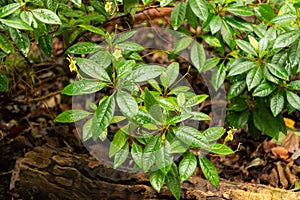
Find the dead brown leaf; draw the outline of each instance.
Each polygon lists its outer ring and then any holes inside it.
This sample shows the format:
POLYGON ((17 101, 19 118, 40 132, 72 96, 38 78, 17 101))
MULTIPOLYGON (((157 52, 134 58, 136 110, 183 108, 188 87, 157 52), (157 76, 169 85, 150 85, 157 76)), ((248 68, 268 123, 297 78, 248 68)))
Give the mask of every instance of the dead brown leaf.
POLYGON ((273 147, 271 150, 272 153, 275 157, 280 158, 284 160, 287 160, 289 157, 289 153, 287 149, 281 146, 276 146, 278 147, 273 147))
POLYGON ((296 152, 299 148, 298 137, 294 132, 289 132, 289 133, 285 138, 283 141, 282 146, 286 149, 291 153, 292 153, 296 152))

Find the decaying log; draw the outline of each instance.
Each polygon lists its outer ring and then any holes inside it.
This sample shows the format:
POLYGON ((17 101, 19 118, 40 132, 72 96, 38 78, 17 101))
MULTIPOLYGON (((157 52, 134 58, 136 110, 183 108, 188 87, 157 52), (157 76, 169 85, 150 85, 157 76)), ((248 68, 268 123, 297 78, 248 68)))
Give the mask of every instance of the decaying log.
MULTIPOLYGON (((33 148, 31 152, 26 153, 25 157, 17 161, 10 188, 12 193, 19 199, 70 199, 74 200, 103 199, 173 199, 171 194, 164 185, 160 195, 150 187, 148 176, 141 173, 128 173, 112 169, 106 165, 101 163, 88 154, 78 154, 65 151, 61 149, 57 149, 47 146, 33 148)), ((225 180, 221 180, 218 188, 214 188, 208 181, 198 177, 192 177, 182 184, 181 199, 235 199, 239 200, 256 199, 261 199, 265 200, 274 199, 300 199, 300 193, 269 187, 269 186, 245 183, 233 183, 225 180)))

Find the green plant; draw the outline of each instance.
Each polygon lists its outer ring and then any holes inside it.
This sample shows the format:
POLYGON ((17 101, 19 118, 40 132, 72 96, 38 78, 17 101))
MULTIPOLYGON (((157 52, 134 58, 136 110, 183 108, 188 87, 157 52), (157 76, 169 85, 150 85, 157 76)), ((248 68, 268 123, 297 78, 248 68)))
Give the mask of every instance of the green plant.
MULTIPOLYGON (((206 94, 197 95, 192 92, 189 87, 178 85, 180 81, 179 74, 179 66, 178 62, 172 62, 167 68, 157 65, 148 65, 141 62, 141 58, 137 52, 144 49, 140 44, 125 41, 134 35, 136 31, 130 31, 116 38, 110 34, 106 33, 106 47, 96 46, 92 43, 81 42, 74 45, 68 49, 66 53, 82 54, 84 48, 86 53, 92 53, 91 58, 70 58, 70 69, 78 72, 79 80, 70 84, 63 89, 62 94, 73 96, 103 91, 105 96, 100 99, 98 105, 90 104, 94 112, 90 112, 83 110, 67 110, 56 117, 55 122, 70 123, 87 118, 82 129, 82 137, 84 141, 91 139, 104 141, 108 139, 108 126, 123 121, 119 130, 113 134, 113 138, 110 144, 109 157, 114 156, 114 168, 118 167, 124 163, 128 157, 130 152, 136 167, 146 172, 150 171, 150 181, 153 187, 159 192, 164 182, 176 198, 180 198, 180 183, 189 178, 195 171, 197 164, 197 157, 204 174, 214 186, 218 185, 219 178, 216 170, 212 163, 205 157, 202 151, 226 155, 234 152, 224 144, 213 143, 225 133, 225 129, 221 127, 210 128, 202 132, 184 123, 187 119, 197 121, 210 120, 209 116, 193 109, 207 98, 206 94), (174 162, 173 156, 177 154, 183 154, 182 160, 178 163, 174 162), (160 85, 156 78, 161 81, 160 85), (79 72, 76 65, 80 68, 79 72)), ((194 46, 200 45, 195 42, 194 46)))

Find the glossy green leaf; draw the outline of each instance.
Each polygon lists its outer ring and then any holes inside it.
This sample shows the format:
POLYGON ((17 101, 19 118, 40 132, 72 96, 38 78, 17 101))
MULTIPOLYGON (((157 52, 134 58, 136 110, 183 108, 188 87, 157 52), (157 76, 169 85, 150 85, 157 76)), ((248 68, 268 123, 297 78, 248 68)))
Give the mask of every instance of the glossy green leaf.
POLYGON ((7 5, 6 5, 0 8, 0 18, 3 18, 13 13, 23 5, 25 4, 21 3, 12 3, 7 5))
POLYGON ((211 117, 204 113, 200 112, 190 112, 188 113, 192 115, 191 120, 201 121, 210 120, 211 120, 211 117))
POLYGON ((216 66, 217 66, 218 62, 219 64, 220 58, 216 57, 215 58, 211 58, 207 59, 201 71, 198 71, 199 73, 207 71, 216 66))
POLYGON ((168 84, 167 86, 169 87, 175 82, 178 77, 179 73, 179 63, 175 62, 172 62, 167 68, 165 72, 168 77, 168 84))
POLYGON ((161 139, 160 134, 157 134, 157 135, 150 138, 147 143, 144 149, 143 156, 143 171, 146 172, 147 172, 150 168, 155 162, 155 157, 156 153, 155 153, 159 148, 161 143, 161 139))
POLYGON ((233 38, 234 34, 234 32, 231 26, 224 20, 222 20, 221 33, 221 35, 223 39, 229 46, 232 45, 233 38))
POLYGON ((222 23, 221 17, 218 15, 214 15, 212 18, 212 19, 209 25, 210 25, 210 29, 213 35, 219 31, 221 29, 222 23))
POLYGON ((237 96, 243 93, 246 88, 246 82, 245 80, 243 81, 238 81, 234 83, 231 85, 229 90, 227 96, 228 99, 232 99, 232 98, 237 96))
POLYGON ((243 73, 247 72, 252 69, 256 67, 257 67, 255 63, 251 61, 245 61, 238 63, 234 65, 230 68, 230 72, 229 70, 228 76, 232 76, 239 75, 243 73))
POLYGON ((29 11, 22 11, 20 15, 20 18, 26 23, 27 23, 30 27, 33 21, 33 16, 31 12, 29 11))
POLYGON ((154 79, 150 79, 149 81, 148 79, 148 82, 151 86, 152 87, 157 91, 160 93, 162 93, 162 91, 158 82, 154 79))
POLYGON ((275 117, 283 110, 284 106, 285 98, 283 92, 280 90, 273 95, 272 96, 270 100, 270 108, 274 117, 275 117))
POLYGON ((9 88, 9 82, 6 76, 0 73, 0 92, 7 92, 9 88))
POLYGON ((126 143, 128 138, 128 136, 125 132, 124 130, 120 129, 115 133, 115 134, 113 139, 111 143, 110 142, 109 153, 109 157, 111 157, 115 155, 119 150, 121 150, 126 143))
POLYGON ((15 20, 7 19, 0 19, 0 22, 10 27, 23 30, 33 30, 33 28, 26 23, 20 19, 18 18, 13 19, 15 20))
POLYGON ((186 19, 189 23, 190 26, 195 29, 197 28, 199 24, 199 20, 198 19, 194 12, 193 12, 191 7, 189 1, 187 2, 186 11, 186 19))
POLYGON ((91 80, 79 80, 68 85, 63 89, 62 94, 68 95, 71 96, 77 95, 88 94, 94 93, 100 90, 101 90, 107 86, 105 83, 97 81, 91 80))
POLYGON ((171 165, 173 162, 173 158, 171 154, 170 153, 170 145, 168 141, 165 141, 161 146, 155 153, 155 161, 156 165, 160 170, 161 171, 165 174, 167 174, 171 167, 171 165))
POLYGON ((198 105, 203 102, 208 98, 208 95, 204 94, 200 94, 202 95, 196 95, 193 97, 189 99, 188 100, 185 104, 186 107, 190 107, 198 105))
POLYGON ((245 111, 239 112, 230 113, 226 118, 227 121, 229 122, 230 126, 237 128, 237 129, 242 128, 246 125, 248 121, 250 116, 250 112, 247 110, 243 110, 245 111))
POLYGON ((179 164, 179 168, 180 182, 183 182, 193 175, 194 171, 196 170, 197 164, 197 160, 195 155, 189 152, 185 154, 179 164))
POLYGON ((209 13, 208 8, 206 2, 207 1, 201 0, 189 0, 189 3, 192 10, 195 14, 200 20, 205 21, 207 18, 209 13))
POLYGON ((186 144, 190 146, 191 145, 198 146, 202 148, 207 148, 208 143, 205 137, 204 139, 200 132, 196 129, 188 126, 181 126, 179 127, 175 127, 173 131, 174 131, 175 136, 180 140, 186 144))
POLYGON ((175 29, 180 26, 183 22, 185 18, 186 8, 186 3, 182 2, 179 2, 173 9, 170 17, 171 23, 171 24, 175 29))
POLYGON ((298 95, 295 93, 291 91, 286 91, 286 95, 288 103, 294 108, 300 111, 300 99, 299 95, 298 95))
POLYGON ((135 82, 142 82, 147 81, 151 79, 155 78, 160 75, 164 70, 165 72, 165 68, 157 65, 148 65, 141 67, 133 71, 126 79, 135 82))
POLYGON ((100 134, 104 131, 106 131, 107 128, 111 122, 114 114, 115 106, 115 101, 114 96, 104 96, 100 101, 96 111, 95 112, 93 117, 93 121, 92 125, 91 130, 93 137, 94 140, 98 138, 100 134))
POLYGON ((258 50, 261 52, 265 51, 267 49, 268 45, 268 39, 266 38, 262 38, 259 42, 258 46, 258 50))
POLYGON ((253 96, 260 97, 265 97, 269 95, 275 90, 275 86, 272 84, 271 84, 267 81, 262 81, 261 84, 256 87, 252 94, 253 96))
POLYGON ((7 36, 1 33, 0 34, 0 49, 7 54, 13 53, 14 52, 14 48, 7 36))
POLYGON ((79 42, 73 45, 69 48, 66 50, 66 54, 88 54, 96 51, 100 49, 100 48, 99 44, 97 44, 93 42, 79 42))
POLYGON ((215 71, 213 72, 212 79, 212 84, 213 86, 215 91, 217 91, 223 84, 225 80, 226 76, 226 70, 223 63, 220 66, 216 67, 215 71))
POLYGON ((138 105, 135 99, 131 95, 126 92, 122 91, 118 91, 116 99, 118 105, 120 109, 123 114, 124 115, 129 117, 130 119, 138 113, 138 105))
POLYGON ((174 52, 175 54, 179 53, 184 50, 188 48, 188 46, 192 43, 193 39, 189 37, 184 37, 180 39, 175 41, 174 44, 174 52))
POLYGON ((209 141, 207 142, 210 142, 220 139, 224 134, 226 130, 224 128, 220 127, 211 127, 207 129, 201 134, 209 141))
POLYGON ((132 144, 131 155, 135 163, 138 167, 142 169, 143 167, 143 151, 141 146, 134 142, 132 144))
POLYGON ((294 42, 298 39, 299 39, 300 34, 299 30, 295 30, 297 31, 291 31, 284 33, 280 34, 276 39, 274 43, 273 48, 281 48, 286 47, 293 43, 294 42))
POLYGON ((159 193, 160 193, 161 189, 165 182, 165 174, 163 173, 159 170, 155 171, 151 171, 150 176, 150 182, 153 188, 159 193))
POLYGON ((246 21, 241 19, 242 18, 235 17, 231 18, 227 17, 225 18, 227 23, 234 28, 235 28, 242 31, 253 31, 253 29, 251 25, 247 22, 246 21))
POLYGON ((232 7, 229 7, 225 10, 237 16, 252 16, 254 14, 251 10, 241 6, 236 6, 232 7))
POLYGON ((293 81, 287 84, 287 87, 290 89, 296 90, 300 90, 300 80, 297 80, 293 81))
POLYGON ((193 64, 198 71, 202 71, 204 65, 206 61, 206 56, 203 46, 196 41, 195 41, 192 47, 191 52, 191 60, 193 64))
POLYGON ((53 11, 46 9, 35 9, 30 11, 32 12, 32 13, 35 18, 44 23, 49 24, 54 24, 61 25, 61 22, 59 18, 53 11))
POLYGON ((105 36, 105 32, 101 29, 97 27, 91 25, 85 24, 80 24, 82 25, 77 25, 80 27, 88 31, 95 33, 99 35, 105 36))
POLYGON ((269 23, 279 24, 294 20, 298 19, 297 18, 297 16, 293 14, 285 14, 277 16, 271 20, 270 21, 269 23))
POLYGON ((246 82, 248 87, 248 91, 249 91, 254 88, 258 85, 259 85, 263 77, 263 73, 262 69, 258 66, 255 67, 249 71, 246 77, 246 82))
POLYGON ((242 40, 236 40, 236 42, 239 48, 241 48, 244 52, 254 56, 257 56, 257 53, 255 49, 249 42, 242 40))
POLYGON ((92 120, 93 120, 92 118, 90 119, 84 123, 84 124, 82 128, 82 139, 84 142, 91 138, 92 138, 92 134, 90 130, 92 125, 92 120))
POLYGON ((139 51, 144 50, 144 47, 139 44, 132 42, 123 42, 118 44, 118 48, 119 48, 123 51, 139 51))
POLYGON ((164 7, 172 3, 174 1, 172 0, 159 0, 161 8, 162 7, 164 7))
POLYGON ((269 21, 275 17, 274 11, 272 7, 270 6, 272 5, 266 4, 259 4, 258 7, 258 11, 259 11, 261 16, 265 21, 269 21))
POLYGON ((82 0, 70 0, 71 2, 78 6, 82 3, 82 0))
POLYGON ((213 186, 217 187, 219 183, 219 176, 217 171, 213 164, 205 157, 199 156, 199 163, 202 171, 206 179, 207 179, 211 182, 213 186))
POLYGON ((122 61, 117 63, 116 69, 118 77, 118 79, 122 78, 124 76, 128 75, 136 65, 136 62, 133 60, 127 60, 123 62, 122 61))
POLYGON ((221 47, 222 45, 220 41, 217 37, 209 35, 205 35, 201 36, 205 42, 209 45, 213 47, 221 47))
POLYGON ((176 165, 174 164, 173 164, 171 169, 169 173, 166 176, 165 181, 167 186, 173 195, 176 199, 177 200, 181 199, 180 198, 181 189, 180 186, 180 182, 178 178, 178 170, 176 165))
POLYGON ((234 151, 227 146, 223 144, 215 143, 216 144, 212 144, 210 147, 212 148, 210 148, 210 152, 213 153, 220 155, 225 155, 234 154, 234 151))
POLYGON ((179 154, 185 153, 188 148, 189 147, 181 142, 182 141, 177 140, 173 140, 171 144, 170 145, 170 153, 181 153, 179 154))
POLYGON ((117 35, 115 39, 114 40, 113 44, 115 45, 125 41, 127 40, 136 34, 137 31, 127 31, 129 32, 122 33, 117 35))
POLYGON ((175 115, 175 116, 168 119, 167 118, 166 124, 169 125, 173 125, 171 124, 175 125, 177 123, 182 122, 188 119, 193 115, 189 114, 182 114, 180 115, 175 115))
POLYGON ((93 114, 92 113, 82 110, 68 110, 64 112, 59 114, 54 120, 55 122, 66 123, 72 123, 80 120, 85 118, 91 114, 93 114))
POLYGON ((284 80, 288 80, 289 78, 288 71, 287 73, 286 69, 276 64, 271 63, 267 63, 267 67, 269 71, 270 72, 275 76, 279 78, 284 80))
POLYGON ((104 70, 102 66, 101 66, 97 63, 89 59, 81 58, 77 57, 73 59, 75 60, 77 64, 84 73, 92 77, 102 81, 109 82, 110 82, 110 78, 106 71, 104 70))
POLYGON ((114 169, 115 169, 122 165, 126 160, 128 156, 129 152, 129 147, 128 143, 126 143, 121 150, 116 153, 114 159, 114 169))
POLYGON ((13 28, 9 28, 8 30, 10 37, 14 42, 15 44, 18 48, 23 54, 23 55, 27 56, 28 53, 30 48, 30 40, 28 34, 23 34, 18 30, 13 28))
POLYGON ((100 51, 102 50, 98 51, 90 56, 89 55, 89 59, 94 61, 102 66, 103 66, 103 68, 107 69, 108 65, 109 67, 112 61, 112 55, 107 51, 100 51))
POLYGON ((44 52, 48 57, 51 57, 52 53, 53 41, 53 36, 52 34, 49 34, 39 37, 38 41, 39 45, 44 52))

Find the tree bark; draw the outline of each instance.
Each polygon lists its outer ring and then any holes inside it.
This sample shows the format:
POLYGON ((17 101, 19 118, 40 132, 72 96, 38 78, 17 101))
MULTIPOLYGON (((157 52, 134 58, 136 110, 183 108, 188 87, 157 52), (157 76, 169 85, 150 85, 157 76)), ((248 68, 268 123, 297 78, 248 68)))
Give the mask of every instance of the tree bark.
MULTIPOLYGON (((33 150, 25 154, 24 158, 17 160, 14 173, 13 173, 10 187, 12 194, 21 199, 60 199, 84 200, 95 199, 173 199, 172 195, 165 186, 159 194, 153 190, 149 182, 148 175, 141 173, 128 173, 112 169, 106 165, 101 163, 88 154, 78 154, 60 149, 56 149, 49 146, 35 147, 33 150)), ((199 177, 192 177, 181 185, 181 199, 235 199, 239 200, 254 199, 261 199, 265 200, 272 199, 300 199, 299 193, 270 187, 263 185, 244 183, 235 183, 224 180, 221 180, 218 188, 214 188, 208 181, 199 177)))

